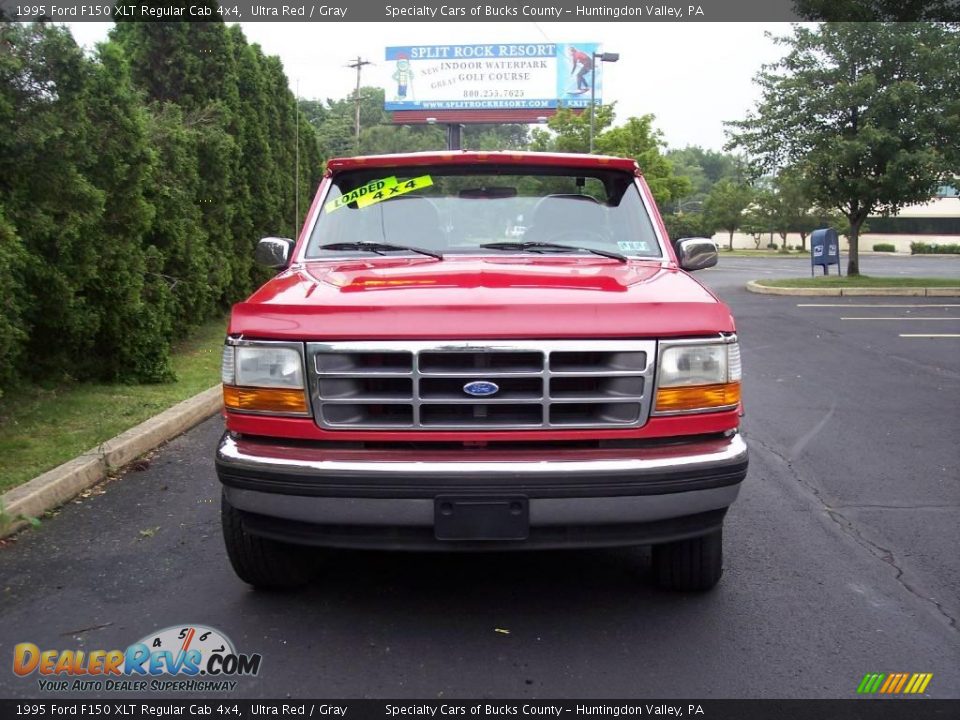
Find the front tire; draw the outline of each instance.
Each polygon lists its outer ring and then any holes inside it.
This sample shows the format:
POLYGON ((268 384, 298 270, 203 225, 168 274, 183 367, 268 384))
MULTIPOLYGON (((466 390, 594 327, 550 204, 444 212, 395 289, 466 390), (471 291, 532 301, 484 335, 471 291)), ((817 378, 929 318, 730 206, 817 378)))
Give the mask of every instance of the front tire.
POLYGON ((720 580, 722 573, 722 527, 721 529, 700 537, 653 546, 652 551, 653 569, 657 583, 664 589, 693 592, 702 592, 712 589, 720 580))
POLYGON ((299 588, 310 582, 316 571, 316 559, 308 548, 283 543, 251 534, 243 528, 240 512, 229 503, 223 494, 221 505, 221 523, 228 557, 237 576, 245 582, 257 588, 277 590, 299 588))

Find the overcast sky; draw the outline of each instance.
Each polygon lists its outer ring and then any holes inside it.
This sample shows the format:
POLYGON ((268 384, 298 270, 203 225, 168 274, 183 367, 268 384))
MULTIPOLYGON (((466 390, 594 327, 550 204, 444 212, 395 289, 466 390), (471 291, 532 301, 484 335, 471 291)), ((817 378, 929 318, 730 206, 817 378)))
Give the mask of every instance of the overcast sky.
MULTIPOLYGON (((604 102, 616 100, 618 120, 651 112, 669 147, 698 145, 719 151, 725 141, 722 121, 740 119, 760 95, 751 80, 763 63, 776 61, 784 52, 763 34, 786 35, 791 29, 788 23, 689 23, 678 22, 554 23, 513 22, 509 23, 261 23, 241 23, 248 40, 260 44, 265 53, 280 56, 294 91, 298 83, 301 98, 340 98, 352 92, 356 79, 355 72, 344 65, 358 55, 377 64, 364 68, 363 84, 382 86, 388 75, 383 49, 388 46, 530 42, 601 42, 605 51, 620 53, 620 62, 605 67, 604 102)), ((111 23, 69 23, 77 42, 90 47, 107 36, 111 23)))

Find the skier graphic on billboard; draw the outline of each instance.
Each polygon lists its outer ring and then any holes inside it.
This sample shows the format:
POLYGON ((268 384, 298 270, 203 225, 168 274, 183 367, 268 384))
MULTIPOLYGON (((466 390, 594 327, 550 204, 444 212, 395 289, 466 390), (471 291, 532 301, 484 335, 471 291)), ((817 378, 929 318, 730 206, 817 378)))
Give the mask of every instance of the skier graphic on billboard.
POLYGON ((577 89, 568 93, 572 95, 580 95, 590 91, 590 83, 587 79, 587 75, 593 72, 594 66, 592 55, 582 51, 576 47, 571 45, 569 48, 571 67, 571 75, 576 75, 577 89))

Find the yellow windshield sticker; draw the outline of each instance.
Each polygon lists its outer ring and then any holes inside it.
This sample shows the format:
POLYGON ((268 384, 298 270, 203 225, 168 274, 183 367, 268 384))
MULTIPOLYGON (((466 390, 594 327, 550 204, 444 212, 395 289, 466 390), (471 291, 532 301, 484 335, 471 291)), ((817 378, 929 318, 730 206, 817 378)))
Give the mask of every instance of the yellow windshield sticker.
POLYGON ((365 193, 356 200, 358 208, 363 208, 373 204, 394 198, 416 190, 434 185, 432 179, 429 175, 422 176, 399 182, 392 178, 393 182, 370 193, 365 193))
POLYGON ((332 212, 349 204, 354 202, 358 202, 362 198, 396 184, 396 178, 392 176, 391 177, 379 179, 371 182, 366 185, 356 188, 325 204, 324 208, 327 213, 332 212))

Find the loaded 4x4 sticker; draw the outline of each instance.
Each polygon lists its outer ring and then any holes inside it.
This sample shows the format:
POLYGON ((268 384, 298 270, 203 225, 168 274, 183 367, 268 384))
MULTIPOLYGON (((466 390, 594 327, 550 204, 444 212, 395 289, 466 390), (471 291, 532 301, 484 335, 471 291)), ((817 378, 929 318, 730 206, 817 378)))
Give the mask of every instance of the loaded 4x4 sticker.
POLYGON ((332 212, 351 203, 356 202, 362 197, 375 192, 379 191, 388 186, 396 184, 396 177, 389 177, 372 181, 366 185, 356 188, 341 196, 325 204, 324 208, 327 213, 332 212))
POLYGON ((363 208, 379 202, 403 195, 407 193, 434 185, 431 176, 426 175, 397 182, 396 176, 376 180, 348 192, 340 197, 325 204, 325 211, 329 213, 355 202, 358 208, 363 208))
POLYGON ((428 175, 422 176, 399 182, 394 181, 393 183, 371 194, 363 196, 357 200, 357 206, 360 208, 379 202, 403 195, 407 193, 433 185, 432 177, 428 175))

